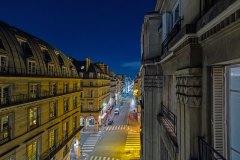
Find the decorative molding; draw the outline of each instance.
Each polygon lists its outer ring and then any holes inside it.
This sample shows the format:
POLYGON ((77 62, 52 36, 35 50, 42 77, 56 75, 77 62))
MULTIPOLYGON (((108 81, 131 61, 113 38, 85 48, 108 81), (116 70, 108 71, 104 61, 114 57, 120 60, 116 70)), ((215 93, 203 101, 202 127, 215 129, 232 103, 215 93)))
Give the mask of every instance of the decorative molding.
POLYGON ((177 81, 176 88, 177 99, 179 103, 186 105, 190 107, 200 107, 201 105, 202 98, 201 97, 202 92, 201 87, 201 76, 199 73, 200 69, 194 68, 192 69, 186 69, 179 71, 177 71, 176 78, 177 81), (193 72, 194 71, 196 72, 193 72))
POLYGON ((144 89, 160 88, 162 88, 163 84, 163 77, 158 75, 145 75, 144 78, 144 89))

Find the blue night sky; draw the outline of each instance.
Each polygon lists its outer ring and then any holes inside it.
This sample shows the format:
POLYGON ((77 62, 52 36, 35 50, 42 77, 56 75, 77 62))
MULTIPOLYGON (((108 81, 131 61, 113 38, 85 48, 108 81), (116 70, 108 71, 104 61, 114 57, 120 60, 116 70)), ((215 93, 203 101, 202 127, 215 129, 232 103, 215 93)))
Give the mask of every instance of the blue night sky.
POLYGON ((137 74, 140 64, 141 49, 140 44, 141 26, 143 22, 144 15, 148 12, 154 10, 155 6, 156 0, 20 0, 10 0, 1 2, 0 9, 0 20, 38 37, 46 41, 60 50, 67 55, 83 61, 86 57, 90 57, 94 62, 99 61, 108 64, 111 70, 117 73, 124 74, 133 78, 137 74))

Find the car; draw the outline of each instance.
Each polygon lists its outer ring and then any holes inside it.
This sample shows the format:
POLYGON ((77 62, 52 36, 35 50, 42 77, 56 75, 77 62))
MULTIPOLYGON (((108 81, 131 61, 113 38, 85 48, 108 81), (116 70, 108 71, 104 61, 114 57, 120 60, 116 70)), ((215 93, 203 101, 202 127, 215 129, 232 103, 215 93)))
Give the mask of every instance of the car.
POLYGON ((121 112, 119 112, 119 108, 116 108, 114 112, 115 115, 117 115, 121 112))
POLYGON ((108 125, 112 125, 113 124, 113 120, 109 120, 108 123, 108 125))

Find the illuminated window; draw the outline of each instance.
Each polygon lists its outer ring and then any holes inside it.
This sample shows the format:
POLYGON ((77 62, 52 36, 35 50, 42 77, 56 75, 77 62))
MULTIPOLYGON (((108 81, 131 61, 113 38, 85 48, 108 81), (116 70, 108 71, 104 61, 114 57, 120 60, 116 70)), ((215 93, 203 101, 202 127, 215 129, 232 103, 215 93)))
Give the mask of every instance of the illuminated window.
POLYGON ((0 104, 7 104, 9 96, 9 87, 0 87, 0 104))
POLYGON ((32 109, 31 107, 28 111, 29 117, 28 115, 29 119, 29 128, 31 129, 37 127, 39 123, 39 120, 38 109, 39 111, 38 107, 33 107, 32 109))
POLYGON ((69 110, 69 99, 64 99, 63 104, 64 102, 63 106, 64 108, 64 112, 70 111, 69 110))
POLYGON ((40 84, 34 83, 32 84, 30 84, 29 87, 29 94, 30 98, 38 98, 40 95, 40 84))
POLYGON ((54 75, 54 65, 52 64, 48 64, 48 74, 50 75, 54 75))
POLYGON ((55 83, 50 83, 50 95, 56 95, 57 93, 57 84, 55 83))
POLYGON ((77 96, 73 96, 73 107, 76 108, 77 106, 77 96))
POLYGON ((50 119, 55 118, 57 115, 57 101, 53 101, 55 102, 50 102, 50 112, 49 113, 50 119))
POLYGON ((0 72, 6 72, 8 69, 8 60, 6 56, 0 55, 0 72))
POLYGON ((6 116, 0 116, 0 144, 5 142, 9 140, 10 136, 10 125, 9 120, 10 120, 8 115, 4 115, 6 116))
POLYGON ((31 74, 36 74, 36 62, 34 61, 28 61, 28 73, 31 74))
POLYGON ((38 141, 33 141, 33 142, 27 145, 27 152, 28 160, 37 160, 38 158, 38 141))
POLYGON ((55 130, 51 130, 49 133, 49 147, 50 149, 56 146, 57 142, 57 129, 53 129, 55 130))
POLYGON ((64 139, 68 137, 68 136, 69 122, 65 122, 64 124, 63 122, 63 137, 64 139))

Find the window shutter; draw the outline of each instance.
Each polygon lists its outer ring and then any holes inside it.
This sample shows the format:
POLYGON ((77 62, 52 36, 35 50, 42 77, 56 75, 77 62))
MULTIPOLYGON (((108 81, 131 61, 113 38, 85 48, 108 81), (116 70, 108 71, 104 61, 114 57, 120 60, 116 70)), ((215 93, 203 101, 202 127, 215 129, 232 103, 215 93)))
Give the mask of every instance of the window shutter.
POLYGON ((221 155, 225 155, 225 139, 224 141, 225 121, 225 84, 224 71, 224 67, 220 66, 217 66, 212 68, 213 88, 213 137, 214 143, 213 141, 214 147, 221 155))

